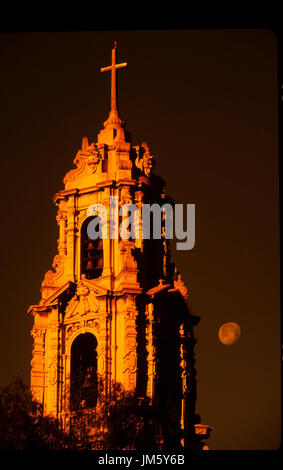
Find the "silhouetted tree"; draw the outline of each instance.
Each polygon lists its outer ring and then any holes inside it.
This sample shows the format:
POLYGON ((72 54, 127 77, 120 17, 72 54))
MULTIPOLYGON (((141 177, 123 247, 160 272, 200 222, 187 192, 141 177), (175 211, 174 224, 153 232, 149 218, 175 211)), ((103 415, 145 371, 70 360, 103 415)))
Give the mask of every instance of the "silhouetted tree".
POLYGON ((111 396, 106 398, 103 403, 100 416, 101 421, 105 430, 103 438, 103 448, 109 450, 123 450, 127 449, 138 450, 146 449, 153 450, 158 448, 158 442, 156 438, 156 419, 157 411, 155 407, 151 405, 146 398, 139 398, 133 393, 123 391, 121 386, 118 384, 112 387, 111 396))
POLYGON ((120 384, 113 385, 109 394, 105 395, 103 391, 103 384, 99 384, 99 400, 95 409, 89 410, 78 410, 73 417, 72 433, 77 436, 78 445, 84 449, 88 448, 106 450, 151 450, 180 449, 179 421, 178 414, 172 413, 168 409, 162 410, 157 404, 153 404, 148 398, 142 398, 138 397, 133 393, 125 392, 120 384))
POLYGON ((52 418, 43 416, 41 405, 33 399, 29 389, 19 377, 14 377, 8 386, 0 388, 0 450, 54 450, 75 448, 76 443, 74 437, 67 434, 62 431, 57 420, 52 418))
POLYGON ((44 416, 41 404, 34 400, 29 389, 19 377, 14 377, 8 386, 0 388, 0 450, 121 450, 153 450, 175 449, 179 448, 180 439, 177 431, 178 423, 167 410, 161 410, 158 406, 153 404, 146 398, 139 398, 133 393, 125 392, 119 383, 111 388, 111 394, 105 395, 103 391, 103 384, 99 384, 99 400, 95 407, 86 409, 82 408, 72 413, 70 424, 68 430, 62 430, 59 421, 51 417, 44 416))

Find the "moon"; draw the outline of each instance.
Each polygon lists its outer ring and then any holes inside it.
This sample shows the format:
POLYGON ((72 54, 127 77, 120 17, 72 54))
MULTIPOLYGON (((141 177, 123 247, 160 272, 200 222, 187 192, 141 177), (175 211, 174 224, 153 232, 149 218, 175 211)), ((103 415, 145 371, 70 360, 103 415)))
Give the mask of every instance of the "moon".
POLYGON ((241 333, 241 331, 240 327, 237 323, 233 322, 229 322, 225 323, 219 328, 218 335, 220 342, 225 345, 231 345, 237 342, 240 337, 241 333))

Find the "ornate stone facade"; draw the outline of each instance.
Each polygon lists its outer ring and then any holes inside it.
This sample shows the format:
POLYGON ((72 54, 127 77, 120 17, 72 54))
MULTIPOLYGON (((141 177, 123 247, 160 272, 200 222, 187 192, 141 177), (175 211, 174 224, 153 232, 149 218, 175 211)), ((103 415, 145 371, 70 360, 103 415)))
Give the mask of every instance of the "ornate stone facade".
POLYGON ((106 391, 114 383, 121 383, 124 389, 146 395, 153 400, 159 400, 161 385, 166 387, 166 348, 171 355, 167 378, 168 384, 177 377, 174 389, 170 384, 167 395, 171 397, 175 394, 175 400, 179 407, 181 428, 185 428, 187 421, 192 418, 192 403, 188 406, 190 399, 190 377, 193 367, 190 342, 193 338, 192 329, 198 319, 191 314, 188 302, 187 290, 178 273, 177 278, 170 257, 168 242, 164 238, 158 243, 142 239, 142 229, 138 227, 140 239, 103 239, 103 266, 99 277, 88 279, 82 269, 83 224, 89 218, 89 207, 96 203, 106 206, 107 220, 110 220, 110 198, 117 198, 118 205, 135 203, 141 213, 142 203, 158 203, 173 202, 165 194, 165 182, 153 173, 154 160, 147 144, 132 146, 118 113, 115 102, 112 98, 112 108, 96 143, 89 143, 87 138, 83 137, 82 146, 74 160, 75 168, 67 173, 64 179, 65 188, 54 196, 54 202, 58 208, 57 220, 59 228, 58 251, 55 256, 52 267, 45 274, 41 289, 41 299, 38 305, 32 305, 28 310, 35 320, 32 332, 34 343, 31 373, 31 388, 36 399, 43 403, 45 414, 60 418, 63 423, 67 423, 71 413, 70 396, 72 365, 72 345, 79 336, 89 333, 97 339, 97 376, 103 380, 106 391), (190 414, 185 416, 189 408, 190 414))

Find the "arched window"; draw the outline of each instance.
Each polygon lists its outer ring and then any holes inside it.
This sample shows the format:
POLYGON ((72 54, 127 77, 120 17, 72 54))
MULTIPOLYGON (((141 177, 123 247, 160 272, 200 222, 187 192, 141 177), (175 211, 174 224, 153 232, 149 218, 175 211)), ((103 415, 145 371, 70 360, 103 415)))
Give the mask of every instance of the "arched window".
POLYGON ((71 385, 70 394, 70 410, 86 409, 95 407, 97 402, 97 350, 97 341, 95 336, 90 333, 86 333, 84 334, 80 334, 73 342, 71 348, 71 374, 70 381, 71 385))
POLYGON ((81 229, 81 274, 85 274, 87 279, 94 279, 99 277, 102 275, 103 267, 103 240, 100 238, 95 239, 91 239, 88 235, 87 231, 88 225, 93 219, 98 217, 88 217, 84 222, 81 229))

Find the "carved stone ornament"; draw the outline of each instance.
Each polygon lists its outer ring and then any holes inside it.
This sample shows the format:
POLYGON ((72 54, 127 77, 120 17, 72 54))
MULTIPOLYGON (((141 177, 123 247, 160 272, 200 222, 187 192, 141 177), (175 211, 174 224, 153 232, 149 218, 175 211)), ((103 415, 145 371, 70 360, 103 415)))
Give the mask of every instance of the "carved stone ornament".
POLYGON ((49 370, 49 382, 52 386, 53 385, 56 383, 57 379, 57 367, 56 362, 52 362, 50 365, 49 370))
POLYGON ((87 327, 91 328, 95 328, 98 332, 100 330, 100 326, 98 322, 93 319, 89 320, 87 322, 87 327))
POLYGON ((78 152, 74 160, 74 164, 78 167, 69 171, 65 176, 63 181, 65 185, 66 184, 74 181, 88 174, 94 174, 96 171, 99 163, 101 159, 101 154, 97 148, 96 144, 92 143, 88 146, 88 139, 85 137, 82 144, 82 149, 78 151, 78 152))
POLYGON ((135 161, 135 165, 148 177, 150 176, 155 165, 155 160, 153 156, 150 152, 149 148, 146 142, 143 142, 139 150, 139 154, 135 161))
POLYGON ((131 195, 130 188, 129 186, 123 186, 121 190, 120 201, 119 200, 119 205, 125 205, 130 204, 132 203, 132 199, 131 195))
POLYGON ((54 277, 55 273, 51 270, 48 270, 45 274, 44 279, 41 285, 43 286, 41 287, 46 287, 53 286, 54 284, 54 277))
POLYGON ((68 172, 65 176, 63 180, 64 184, 66 184, 73 181, 78 179, 82 174, 84 171, 86 167, 86 160, 81 151, 79 151, 76 156, 74 160, 74 164, 78 167, 75 169, 73 169, 68 172))
POLYGON ((48 287, 52 287, 57 286, 58 282, 57 282, 59 278, 63 275, 64 270, 64 266, 65 256, 60 255, 56 254, 53 260, 52 267, 55 271, 49 270, 45 273, 44 279, 41 285, 42 288, 48 287))
POLYGON ((77 290, 75 295, 69 302, 66 309, 65 319, 71 318, 78 315, 82 316, 90 312, 97 312, 99 309, 99 304, 94 293, 85 285, 83 281, 80 281, 77 287, 77 290))
POLYGON ((183 296, 185 300, 187 300, 189 296, 188 295, 188 290, 185 285, 182 279, 181 274, 182 273, 178 273, 177 276, 177 280, 174 281, 174 287, 179 290, 182 295, 183 296))
POLYGON ((101 156, 95 144, 93 142, 88 148, 87 164, 89 168, 91 173, 94 174, 96 171, 99 163, 101 159, 101 156))
POLYGON ((72 324, 70 325, 72 326, 68 326, 66 330, 66 339, 68 340, 74 332, 78 330, 80 327, 80 323, 74 323, 72 324))

